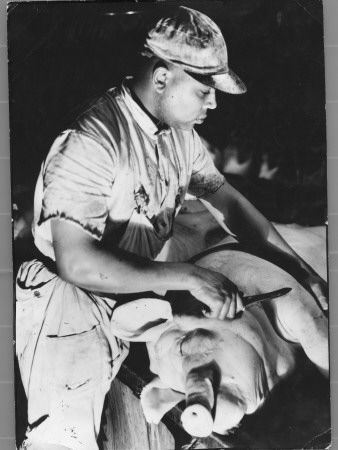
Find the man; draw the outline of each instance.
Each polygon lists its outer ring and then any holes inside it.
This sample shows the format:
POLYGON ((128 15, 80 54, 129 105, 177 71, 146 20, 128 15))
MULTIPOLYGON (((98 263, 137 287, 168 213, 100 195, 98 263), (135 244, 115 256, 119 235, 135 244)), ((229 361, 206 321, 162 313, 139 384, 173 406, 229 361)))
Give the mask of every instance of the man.
POLYGON ((41 259, 23 264, 18 274, 17 287, 17 353, 23 382, 28 399, 28 419, 30 424, 25 445, 32 449, 95 449, 104 397, 128 350, 128 345, 115 337, 110 321, 117 294, 140 293, 147 291, 188 290, 206 305, 207 315, 213 318, 232 318, 242 306, 237 287, 221 274, 185 263, 158 262, 154 260, 172 233, 174 219, 187 193, 199 198, 205 198, 224 215, 225 222, 240 240, 256 242, 259 248, 273 247, 274 252, 285 255, 306 274, 306 284, 323 296, 322 282, 279 236, 273 228, 249 203, 227 184, 215 168, 193 127, 206 119, 208 110, 216 107, 215 90, 237 94, 245 92, 245 84, 228 68, 226 45, 219 29, 206 15, 181 6, 176 13, 159 21, 146 40, 144 54, 147 59, 144 66, 134 78, 127 78, 120 88, 111 89, 56 139, 44 164, 36 187, 34 221, 35 244, 42 254, 41 259))

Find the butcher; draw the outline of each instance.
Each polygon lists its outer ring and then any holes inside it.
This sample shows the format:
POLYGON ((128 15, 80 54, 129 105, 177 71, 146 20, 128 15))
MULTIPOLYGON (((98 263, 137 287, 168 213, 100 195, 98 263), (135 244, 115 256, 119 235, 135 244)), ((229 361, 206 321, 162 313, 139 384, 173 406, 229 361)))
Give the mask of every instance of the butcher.
POLYGON ((206 120, 209 110, 216 108, 216 91, 241 95, 246 89, 239 77, 229 68, 226 45, 220 29, 210 18, 190 8, 180 7, 163 18, 150 30, 144 45, 144 63, 135 74, 107 92, 87 109, 64 131, 56 138, 42 166, 35 190, 33 228, 35 244, 40 253, 39 258, 22 264, 17 276, 16 350, 22 379, 28 401, 28 431, 23 447, 33 450, 71 449, 96 450, 104 397, 128 352, 128 344, 115 336, 110 322, 117 295, 153 291, 163 295, 167 290, 186 290, 203 303, 208 317, 215 319, 234 318, 237 310, 242 308, 241 294, 235 281, 218 272, 187 263, 159 262, 156 258, 173 233, 174 219, 187 195, 204 199, 222 215, 224 224, 241 242, 249 244, 287 261, 299 274, 303 285, 323 307, 327 307, 325 283, 291 248, 261 214, 225 181, 224 177, 218 172, 194 128, 206 120))

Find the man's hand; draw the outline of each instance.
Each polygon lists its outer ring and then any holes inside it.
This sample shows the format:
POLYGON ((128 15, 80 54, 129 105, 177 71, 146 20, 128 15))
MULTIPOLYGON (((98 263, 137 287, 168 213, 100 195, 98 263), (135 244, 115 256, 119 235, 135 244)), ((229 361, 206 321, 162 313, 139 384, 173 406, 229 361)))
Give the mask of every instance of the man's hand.
POLYGON ((304 277, 301 283, 307 290, 313 294, 324 311, 328 310, 327 286, 327 284, 320 276, 315 273, 307 273, 304 277))
POLYGON ((196 287, 190 289, 191 294, 210 308, 210 312, 205 313, 206 316, 212 318, 217 318, 222 320, 225 318, 234 318, 237 311, 243 310, 243 306, 240 294, 236 285, 223 275, 217 272, 195 266, 197 271, 195 279, 196 287))

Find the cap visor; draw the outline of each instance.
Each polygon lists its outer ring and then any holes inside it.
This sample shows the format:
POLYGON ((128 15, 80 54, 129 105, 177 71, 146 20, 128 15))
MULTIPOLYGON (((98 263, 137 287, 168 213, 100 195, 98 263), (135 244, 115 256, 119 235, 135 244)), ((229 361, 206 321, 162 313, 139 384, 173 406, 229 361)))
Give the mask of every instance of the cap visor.
POLYGON ((231 70, 226 73, 214 75, 204 75, 193 73, 189 71, 186 71, 188 74, 198 81, 217 90, 231 94, 242 94, 247 91, 246 87, 242 80, 231 70))

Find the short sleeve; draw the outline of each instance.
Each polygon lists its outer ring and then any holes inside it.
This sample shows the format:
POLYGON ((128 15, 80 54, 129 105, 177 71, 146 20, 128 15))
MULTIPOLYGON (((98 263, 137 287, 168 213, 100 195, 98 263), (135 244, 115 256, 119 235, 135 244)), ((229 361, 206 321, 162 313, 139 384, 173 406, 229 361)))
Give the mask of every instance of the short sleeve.
POLYGON ((43 172, 43 193, 40 217, 37 226, 41 226, 50 219, 57 218, 68 221, 79 226, 93 237, 99 240, 102 238, 109 209, 109 204, 116 166, 116 159, 111 152, 90 136, 82 132, 68 130, 60 135, 54 143, 47 159, 43 172))
POLYGON ((192 195, 198 198, 204 198, 216 191, 224 184, 224 176, 219 172, 215 166, 209 153, 196 132, 194 132, 194 155, 192 173, 188 189, 188 194, 192 195))

